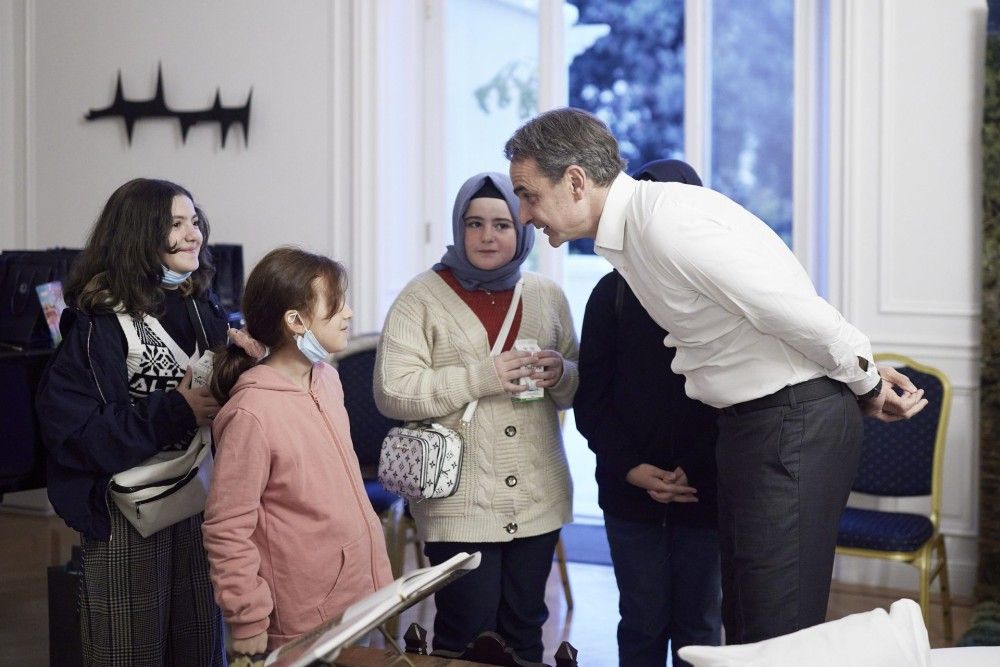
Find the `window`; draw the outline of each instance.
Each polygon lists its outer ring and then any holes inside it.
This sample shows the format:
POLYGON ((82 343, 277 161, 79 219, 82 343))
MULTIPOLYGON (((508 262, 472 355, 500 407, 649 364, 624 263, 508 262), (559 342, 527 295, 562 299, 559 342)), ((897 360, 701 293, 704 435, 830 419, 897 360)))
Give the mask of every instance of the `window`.
MULTIPOLYGON (((568 48, 569 105, 591 112, 607 124, 618 140, 622 155, 628 162, 630 172, 653 159, 681 157, 683 153, 684 109, 684 0, 568 0, 579 12, 576 24, 571 30, 598 29, 600 37, 579 54, 568 48)), ((570 254, 592 253, 593 241, 586 239, 570 242, 570 254)))
POLYGON ((732 198, 766 222, 791 247, 792 240, 794 8, 792 0, 766 0, 750 3, 739 0, 713 0, 710 32, 711 73, 709 115, 710 159, 702 176, 706 184, 732 198))
POLYGON ((504 143, 522 123, 538 112, 538 17, 537 2, 508 0, 449 0, 440 5, 443 35, 443 85, 440 92, 438 120, 431 120, 434 130, 444 145, 443 164, 428 165, 432 169, 444 171, 435 210, 429 211, 434 229, 429 236, 430 254, 439 258, 452 239, 451 222, 454 199, 462 183, 473 174, 485 171, 508 172, 508 164, 503 154, 504 143))

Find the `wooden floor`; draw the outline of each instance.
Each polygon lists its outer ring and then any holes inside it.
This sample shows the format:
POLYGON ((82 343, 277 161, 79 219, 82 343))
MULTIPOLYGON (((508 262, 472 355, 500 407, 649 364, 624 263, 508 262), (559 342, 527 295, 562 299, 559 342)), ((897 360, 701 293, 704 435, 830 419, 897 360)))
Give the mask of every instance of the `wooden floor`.
MULTIPOLYGON (((16 665, 22 667, 40 667, 48 664, 48 633, 46 567, 51 563, 65 562, 78 537, 56 517, 41 517, 0 512, 0 533, 3 545, 0 551, 0 665, 16 665)), ((544 629, 546 659, 550 664, 554 662, 552 655, 561 641, 567 640, 578 649, 581 665, 587 667, 611 667, 617 664, 615 636, 617 620, 617 593, 611 568, 603 566, 570 563, 569 572, 576 608, 571 612, 567 611, 557 570, 553 569, 546 595, 551 615, 544 629)), ((886 607, 898 598, 913 595, 902 592, 836 584, 830 601, 828 618, 833 619, 880 606, 886 607)), ((433 625, 433 601, 427 601, 406 612, 401 620, 401 629, 416 621, 430 632, 433 625)), ((956 638, 968 628, 971 615, 971 602, 958 600, 953 609, 956 638)), ((932 647, 945 647, 941 630, 940 609, 935 604, 929 631, 932 647)))

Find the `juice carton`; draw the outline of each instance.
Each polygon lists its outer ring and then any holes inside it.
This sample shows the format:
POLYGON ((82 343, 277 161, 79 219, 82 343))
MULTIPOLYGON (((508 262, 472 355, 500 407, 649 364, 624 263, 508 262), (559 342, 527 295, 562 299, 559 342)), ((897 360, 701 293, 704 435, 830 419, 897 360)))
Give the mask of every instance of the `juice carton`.
MULTIPOLYGON (((544 398, 544 388, 537 387, 535 380, 528 377, 523 377, 519 379, 519 384, 528 388, 525 391, 512 394, 512 400, 520 402, 526 402, 540 400, 544 398)), ((535 339, 517 339, 514 344, 513 349, 518 351, 539 352, 540 348, 535 339)))

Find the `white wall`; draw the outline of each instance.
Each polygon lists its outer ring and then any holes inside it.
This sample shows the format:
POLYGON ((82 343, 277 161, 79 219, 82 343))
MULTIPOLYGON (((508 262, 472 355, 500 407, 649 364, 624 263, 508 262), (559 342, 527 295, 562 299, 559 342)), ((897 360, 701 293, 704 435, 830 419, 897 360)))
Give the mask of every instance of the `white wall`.
MULTIPOLYGON (((978 490, 979 350, 981 215, 981 127, 986 8, 985 0, 844 0, 833 4, 833 70, 831 227, 835 233, 832 290, 845 316, 871 337, 873 350, 900 352, 947 372, 953 384, 954 396, 945 458, 942 530, 947 536, 953 591, 970 596, 975 576, 978 490)), ((838 560, 836 578, 887 586, 916 588, 916 570, 905 566, 847 558, 838 560)), ((926 508, 926 503, 881 503, 888 508, 926 508)))
MULTIPOLYGON (((290 3, 232 0, 207 3, 185 0, 165 4, 136 0, 47 1, 0 0, 0 246, 7 247, 81 246, 104 201, 119 184, 139 175, 174 180, 190 188, 212 222, 212 241, 243 243, 247 268, 274 246, 290 242, 346 262, 351 273, 359 329, 373 329, 382 321, 373 281, 382 255, 373 249, 381 235, 377 216, 394 210, 392 199, 374 185, 379 176, 399 181, 400 165, 379 166, 375 151, 409 128, 395 121, 398 106, 385 113, 377 106, 381 95, 390 98, 398 86, 418 85, 419 78, 381 71, 376 46, 389 26, 387 11, 404 12, 418 3, 380 2, 381 23, 372 2, 303 0, 290 3), (237 127, 231 130, 223 150, 217 125, 195 125, 183 144, 176 120, 161 119, 138 122, 129 147, 121 120, 84 121, 88 109, 108 106, 113 97, 117 72, 121 70, 125 95, 132 99, 153 96, 157 64, 162 64, 167 103, 176 110, 210 106, 219 87, 224 105, 242 105, 253 88, 249 143, 237 127)), ((385 249, 391 258, 396 246, 391 238, 385 249)))

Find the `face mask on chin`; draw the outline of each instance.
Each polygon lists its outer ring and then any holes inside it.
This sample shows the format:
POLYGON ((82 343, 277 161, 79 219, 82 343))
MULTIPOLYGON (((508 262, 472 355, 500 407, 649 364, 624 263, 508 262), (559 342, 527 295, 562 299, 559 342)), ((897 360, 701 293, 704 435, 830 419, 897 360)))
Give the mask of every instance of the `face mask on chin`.
POLYGON ((191 276, 192 272, 179 273, 171 269, 164 265, 161 265, 162 271, 161 286, 169 288, 173 288, 180 285, 191 276))
POLYGON ((311 363, 325 362, 329 354, 327 350, 321 344, 310 329, 307 329, 304 334, 295 334, 294 338, 298 348, 311 363))

